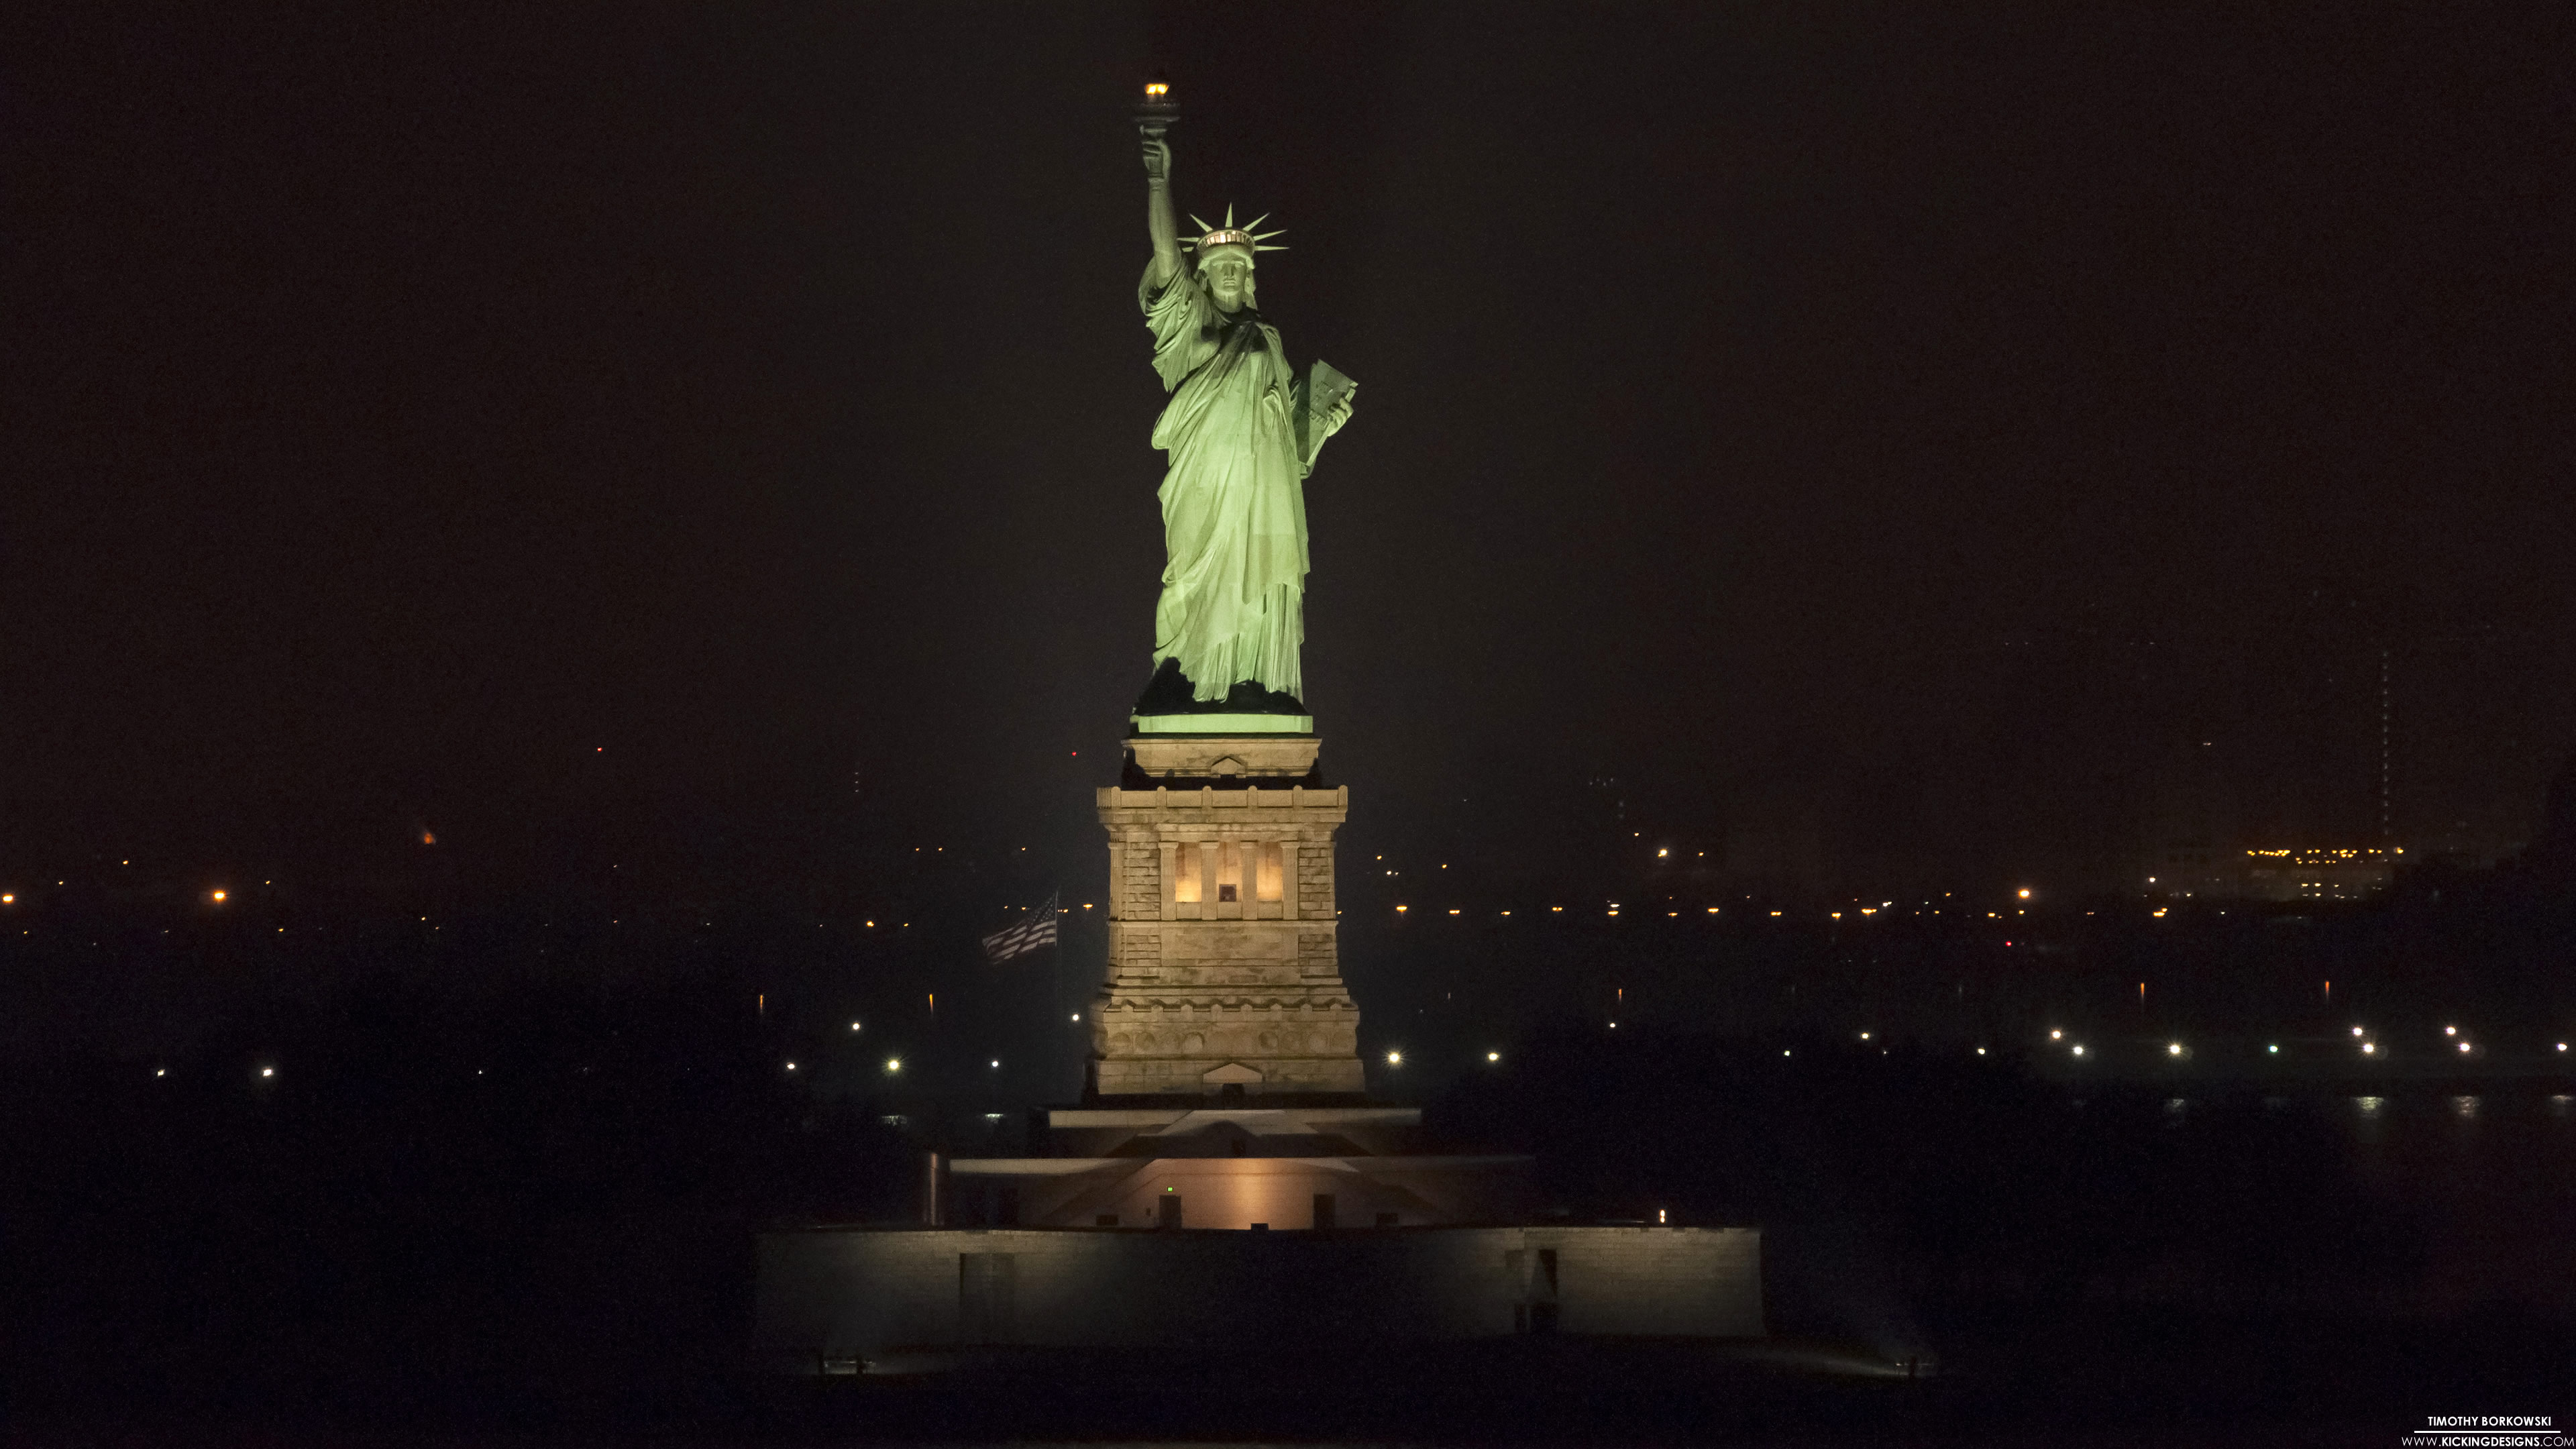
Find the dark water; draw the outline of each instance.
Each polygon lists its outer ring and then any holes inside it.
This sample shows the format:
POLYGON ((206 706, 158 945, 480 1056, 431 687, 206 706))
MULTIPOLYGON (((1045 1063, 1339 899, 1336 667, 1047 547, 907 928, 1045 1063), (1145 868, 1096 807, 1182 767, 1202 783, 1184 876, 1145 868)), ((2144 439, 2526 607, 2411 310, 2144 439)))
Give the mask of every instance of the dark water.
MULTIPOLYGON (((2576 1313, 2576 1095, 2525 1088, 2268 1100, 2320 1110, 2346 1143, 2355 1177, 2371 1192, 2416 1211, 2427 1259, 2418 1289, 2422 1306, 2439 1313, 2492 1304, 2517 1304, 2552 1313, 2576 1313)), ((2189 1098, 2179 1098, 2179 1111, 2192 1110, 2189 1098)))

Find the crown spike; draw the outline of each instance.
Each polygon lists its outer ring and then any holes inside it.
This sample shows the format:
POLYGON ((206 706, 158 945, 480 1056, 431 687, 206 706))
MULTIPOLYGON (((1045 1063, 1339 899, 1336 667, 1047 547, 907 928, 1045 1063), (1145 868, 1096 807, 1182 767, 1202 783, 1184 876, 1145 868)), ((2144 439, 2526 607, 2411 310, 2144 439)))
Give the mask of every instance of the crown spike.
POLYGON ((1201 229, 1202 234, 1218 229, 1211 226, 1203 219, 1198 217, 1194 214, 1190 214, 1190 219, 1201 229))
POLYGON ((1265 213, 1242 225, 1241 229, 1249 232, 1253 231, 1266 221, 1269 213, 1265 213))
POLYGON ((1225 227, 1230 230, 1235 229, 1233 205, 1230 201, 1227 205, 1225 227))

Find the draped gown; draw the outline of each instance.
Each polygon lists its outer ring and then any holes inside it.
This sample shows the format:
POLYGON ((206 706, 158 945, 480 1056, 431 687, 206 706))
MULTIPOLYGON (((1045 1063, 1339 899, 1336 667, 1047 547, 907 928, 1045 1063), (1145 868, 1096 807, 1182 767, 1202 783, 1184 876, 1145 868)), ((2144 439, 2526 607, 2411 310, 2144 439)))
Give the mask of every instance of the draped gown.
POLYGON ((1219 701, 1240 681, 1301 699, 1302 593, 1309 562, 1302 476, 1292 425, 1292 377, 1276 331, 1249 306, 1227 315, 1188 266, 1158 289, 1149 264, 1138 295, 1155 342, 1154 365, 1172 397, 1153 432, 1152 443, 1167 453, 1168 469, 1159 491, 1168 554, 1156 613, 1155 668, 1176 659, 1199 701, 1219 701))

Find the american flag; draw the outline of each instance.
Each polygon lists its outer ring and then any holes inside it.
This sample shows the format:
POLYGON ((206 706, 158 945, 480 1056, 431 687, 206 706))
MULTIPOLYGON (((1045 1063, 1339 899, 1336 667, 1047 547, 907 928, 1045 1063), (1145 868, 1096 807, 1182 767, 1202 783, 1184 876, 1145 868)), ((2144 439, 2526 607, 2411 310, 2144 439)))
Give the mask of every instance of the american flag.
POLYGON ((1057 944, 1059 907, 1057 894, 1052 894, 1030 919, 981 938, 981 943, 989 962, 998 963, 1057 944))

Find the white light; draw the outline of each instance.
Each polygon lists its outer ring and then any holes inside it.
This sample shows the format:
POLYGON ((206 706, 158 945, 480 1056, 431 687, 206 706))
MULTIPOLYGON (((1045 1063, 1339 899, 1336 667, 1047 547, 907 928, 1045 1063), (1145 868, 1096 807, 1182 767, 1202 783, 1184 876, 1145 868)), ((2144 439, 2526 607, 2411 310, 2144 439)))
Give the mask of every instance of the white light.
POLYGON ((2267 1053, 2273 1054, 2277 1054, 2279 1049, 2277 1044, 2267 1045, 2267 1053))
POLYGON ((993 1059, 989 1064, 991 1069, 998 1069, 999 1065, 1000 1065, 998 1059, 993 1059))
POLYGON ((156 1068, 155 1077, 166 1077, 167 1072, 166 1068, 156 1068))
POLYGON ((1663 1225, 1668 1223, 1668 1217, 1667 1210, 1658 1208, 1658 1224, 1663 1225))
POLYGON ((2455 1026, 2450 1025, 2446 1025, 2444 1029, 2446 1036, 2456 1036, 2457 1032, 2455 1026))
POLYGON ((902 1068, 901 1058, 888 1058, 884 1069, 888 1074, 899 1073, 902 1068))
POLYGON ((2178 1056, 2182 1054, 2183 1048, 2181 1044, 2177 1043, 2171 1043, 2168 1047, 2169 1055, 2178 1056))
POLYGON ((785 1062, 785 1070, 792 1072, 797 1069, 796 1063, 792 1061, 785 1062))
POLYGON ((1871 1039, 1871 1032, 1864 1031, 1859 1034, 1859 1039, 1863 1041, 1867 1041, 1871 1039))
POLYGON ((1987 1049, 1981 1046, 1975 1049, 1977 1055, 1987 1055, 1987 1049))
POLYGON ((269 1078, 274 1076, 274 1067, 263 1067, 260 1071, 261 1078, 269 1078))
POLYGON ((2351 1034, 2356 1037, 2361 1037, 2364 1033, 2364 1029, 2360 1026, 2351 1027, 2351 1034))
POLYGON ((1078 1023, 1081 1019, 1081 1014, 1077 1012, 1070 1015, 1069 1021, 1078 1023))
POLYGON ((1499 1062, 1499 1052, 1488 1052, 1487 1059, 1489 1063, 1499 1062))
POLYGON ((2375 1043, 2364 1042, 2361 1049, 2366 1054, 2375 1053, 2375 1043))
POLYGON ((1402 1062, 1402 1056, 1400 1051, 1391 1050, 1386 1055, 1386 1061, 1391 1066, 1400 1066, 1402 1062))
POLYGON ((857 1021, 853 1021, 850 1025, 850 1030, 855 1033, 862 1031, 862 1024, 857 1021))
POLYGON ((2054 1041, 2062 1039, 2062 1030, 2056 1029, 2052 1029, 2049 1034, 2051 1040, 2054 1041))
POLYGON ((2569 1049, 2567 1043, 2563 1042, 2556 1043, 2556 1050, 2560 1052, 2565 1052, 2569 1049))
POLYGON ((2458 1044, 2458 1050, 2463 1053, 2468 1053, 2471 1049, 2470 1043, 2462 1042, 2458 1044))
POLYGON ((2071 1048, 2073 1055, 2080 1056, 2084 1054, 2085 1049, 2080 1043, 2071 1048))

